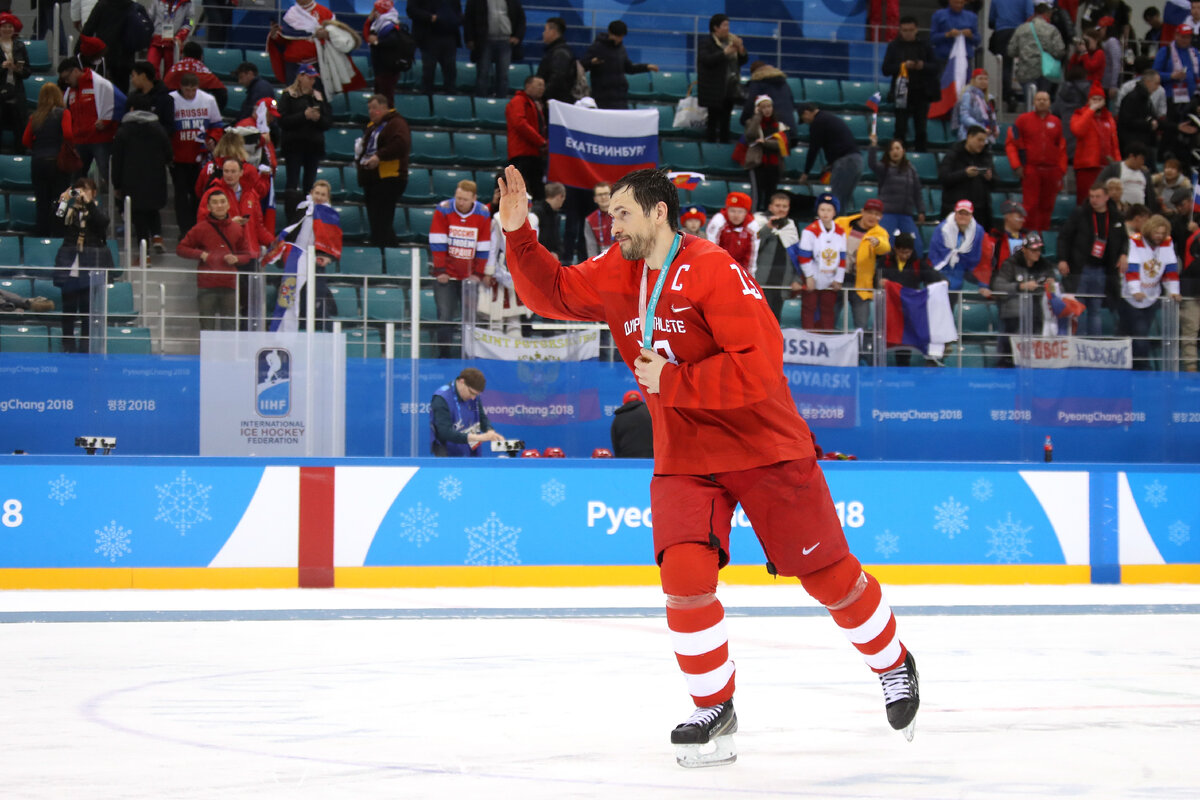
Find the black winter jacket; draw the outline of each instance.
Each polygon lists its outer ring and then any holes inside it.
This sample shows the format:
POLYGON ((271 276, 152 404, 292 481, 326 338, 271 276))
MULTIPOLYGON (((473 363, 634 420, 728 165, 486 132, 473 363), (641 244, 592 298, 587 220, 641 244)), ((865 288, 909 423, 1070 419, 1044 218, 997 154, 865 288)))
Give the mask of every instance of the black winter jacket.
POLYGON ((278 108, 280 115, 279 123, 283 133, 282 147, 285 152, 296 148, 307 149, 324 154, 324 132, 332 127, 333 122, 331 104, 323 97, 318 101, 315 90, 312 94, 293 96, 289 91, 283 91, 278 101, 278 108), (321 113, 319 120, 314 121, 307 119, 303 114, 308 107, 318 107, 321 113))
POLYGON ((650 65, 643 63, 635 64, 631 62, 623 43, 614 42, 607 33, 601 33, 589 47, 583 60, 584 68, 590 72, 591 95, 600 109, 624 109, 628 107, 628 81, 625 74, 648 72, 650 65))
POLYGON ((167 206, 167 167, 174 161, 171 142, 155 114, 148 111, 131 111, 124 116, 113 140, 111 168, 114 186, 121 195, 130 195, 134 211, 151 211, 167 206))
POLYGON ((571 95, 576 80, 575 55, 563 38, 559 37, 544 48, 542 59, 537 70, 537 75, 545 81, 546 87, 544 97, 547 101, 552 99, 567 103, 573 103, 576 99, 571 95))

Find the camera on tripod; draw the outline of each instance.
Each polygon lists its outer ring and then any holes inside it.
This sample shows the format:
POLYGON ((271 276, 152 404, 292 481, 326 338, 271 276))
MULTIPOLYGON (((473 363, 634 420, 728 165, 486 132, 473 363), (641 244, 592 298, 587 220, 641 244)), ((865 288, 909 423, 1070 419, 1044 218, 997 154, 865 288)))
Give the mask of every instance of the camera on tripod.
POLYGON ((491 448, 492 452, 501 453, 508 457, 515 457, 519 455, 521 451, 525 449, 525 441, 517 439, 504 439, 504 440, 491 442, 491 448))

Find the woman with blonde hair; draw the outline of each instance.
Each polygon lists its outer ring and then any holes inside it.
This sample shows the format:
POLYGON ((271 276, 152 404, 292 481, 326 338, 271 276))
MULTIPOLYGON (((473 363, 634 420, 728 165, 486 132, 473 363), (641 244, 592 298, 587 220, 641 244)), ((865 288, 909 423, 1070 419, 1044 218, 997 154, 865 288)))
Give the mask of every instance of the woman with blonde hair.
POLYGON ((294 83, 282 92, 278 101, 279 122, 282 133, 282 150, 286 166, 286 204, 289 219, 294 219, 296 207, 316 179, 317 167, 325 153, 324 134, 332 125, 332 109, 326 97, 317 87, 318 76, 312 65, 300 65, 294 83))
POLYGON ((65 108, 63 94, 56 83, 47 82, 40 88, 37 107, 27 122, 22 139, 24 146, 31 151, 31 174, 36 202, 36 215, 35 232, 38 237, 50 237, 57 234, 54 211, 58 196, 66 189, 72 176, 60 170, 58 162, 59 154, 65 142, 69 143, 69 133, 71 129, 70 112, 65 108))

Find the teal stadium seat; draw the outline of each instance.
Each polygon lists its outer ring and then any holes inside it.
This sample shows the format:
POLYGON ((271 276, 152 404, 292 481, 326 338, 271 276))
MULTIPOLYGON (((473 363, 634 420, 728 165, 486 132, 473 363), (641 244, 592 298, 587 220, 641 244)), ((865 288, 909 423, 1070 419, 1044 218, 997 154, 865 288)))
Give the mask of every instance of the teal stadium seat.
POLYGON ((452 138, 444 133, 437 133, 430 131, 416 131, 411 134, 412 149, 410 158, 412 162, 419 164, 450 165, 457 163, 453 147, 452 138))
POLYGON ((790 298, 785 300, 781 311, 780 328, 801 328, 802 312, 802 304, 800 298, 790 298))
POLYGON ((334 308, 331 315, 331 319, 358 321, 362 319, 359 303, 357 287, 351 285, 329 284, 327 288, 334 301, 334 308))
POLYGON ((507 161, 507 152, 499 153, 494 148, 492 133, 467 133, 455 132, 454 137, 454 149, 457 163, 466 166, 474 166, 495 167, 507 161))
POLYGON ((655 92, 652 85, 651 73, 645 72, 643 73, 635 73, 627 75, 628 87, 628 97, 632 100, 650 100, 655 98, 655 92))
POLYGON ((355 247, 344 247, 338 265, 338 274, 342 275, 365 276, 377 276, 383 274, 383 259, 380 249, 373 247, 353 246, 355 247))
POLYGON ((1061 194, 1056 197, 1054 206, 1051 215, 1051 221, 1058 224, 1064 223, 1079 205, 1074 194, 1061 194))
POLYGON ((260 76, 273 83, 275 79, 269 53, 262 50, 250 50, 248 49, 243 52, 244 60, 255 65, 258 69, 260 76))
POLYGON ((804 87, 801 78, 797 77, 787 77, 786 82, 792 93, 793 99, 796 103, 803 102, 806 98, 804 87))
POLYGON ((345 188, 342 179, 340 166, 319 166, 316 172, 316 179, 321 180, 325 180, 330 183, 330 188, 331 198, 334 202, 338 202, 345 197, 345 188))
POLYGON ((48 327, 43 325, 0 325, 0 352, 11 353, 19 352, 30 353, 50 353, 50 343, 48 327))
POLYGON ((941 218, 940 208, 941 210, 943 190, 940 188, 934 187, 929 189, 929 202, 926 216, 929 221, 940 220, 941 218))
POLYGON ((710 213, 724 207, 726 198, 729 191, 728 184, 723 179, 713 181, 702 181, 691 191, 691 202, 707 209, 710 213))
POLYGON ((32 195, 22 195, 14 194, 9 196, 9 227, 14 230, 24 232, 32 232, 36 226, 36 198, 32 195))
POLYGON ((1020 185, 1020 181, 1008 160, 1007 157, 996 157, 994 160, 994 167, 995 183, 999 186, 1016 187, 1020 185))
POLYGON ((910 151, 905 154, 907 158, 917 171, 918 175, 923 183, 934 183, 938 182, 938 167, 936 155, 932 153, 919 153, 910 151))
POLYGON ((400 199, 401 202, 411 204, 432 202, 438 197, 431 191, 431 170, 427 168, 410 168, 408 180, 405 190, 400 199))
POLYGON ((205 48, 203 58, 204 64, 222 80, 233 78, 237 66, 245 60, 243 51, 239 49, 223 49, 205 48))
POLYGON ((1044 245, 1044 256, 1052 261, 1057 261, 1057 249, 1059 232, 1055 230, 1042 232, 1042 236, 1044 245))
POLYGON ((6 291, 17 295, 21 297, 28 298, 33 296, 33 283, 32 279, 21 277, 16 278, 7 278, 0 281, 0 288, 6 291))
POLYGON ((347 357, 358 358, 381 358, 383 354, 383 345, 380 331, 370 328, 343 329, 346 340, 346 351, 347 357))
POLYGON ((409 209, 409 227, 411 240, 425 245, 428 241, 428 236, 434 214, 434 208, 428 207, 415 207, 409 209))
POLYGON ((59 312, 62 308, 62 293, 60 288, 54 285, 51 278, 35 278, 33 281, 33 296, 39 296, 44 297, 54 303, 54 309, 59 312))
POLYGON ((869 121, 866 117, 861 115, 839 114, 838 116, 846 123, 855 139, 860 144, 869 142, 869 121))
POLYGON ((369 84, 374 78, 373 66, 371 62, 371 57, 367 54, 357 54, 352 57, 352 61, 369 84))
POLYGON ((841 92, 839 82, 835 79, 825 79, 803 78, 804 101, 815 103, 820 107, 832 109, 840 108, 842 104, 841 92))
POLYGON ((463 96, 438 94, 432 97, 432 112, 437 125, 456 128, 470 128, 475 126, 474 112, 470 96, 463 96))
POLYGON ((131 283, 126 281, 120 281, 108 284, 107 291, 108 318, 111 319, 132 321, 137 315, 134 300, 133 287, 131 283))
POLYGON ((400 322, 406 319, 405 290, 399 287, 374 287, 369 289, 364 298, 366 315, 369 320, 387 322, 387 321, 400 322))
POLYGON ((509 68, 509 87, 510 91, 514 91, 523 89, 525 80, 532 72, 531 65, 520 63, 512 63, 509 68))
MULTIPOLYGON (((354 91, 347 94, 346 102, 350 122, 361 125, 369 120, 367 105, 372 93, 361 91, 354 91)), ((425 117, 429 116, 428 101, 422 96, 424 108, 422 113, 425 117)), ((396 99, 397 103, 403 98, 409 97, 412 95, 399 95, 396 99)), ((397 106, 396 110, 404 115, 397 106)), ((420 104, 416 107, 420 110, 420 104)))
MULTIPOLYGON (((928 120, 927 129, 927 136, 928 144, 935 147, 943 148, 948 147, 958 140, 955 131, 951 130, 949 125, 945 124, 943 120, 928 120)), ((909 134, 911 137, 911 130, 909 134)))
POLYGON ((660 161, 676 170, 703 172, 707 166, 701 151, 701 147, 699 142, 683 140, 661 140, 660 145, 660 161))
POLYGON ((384 248, 384 263, 386 275, 390 278, 402 280, 411 280, 413 254, 416 252, 420 266, 418 270, 419 274, 424 274, 428 260, 419 248, 404 247, 398 248, 384 248))
POLYGON ((437 322, 437 314, 436 301, 432 289, 423 289, 420 291, 419 304, 419 319, 423 322, 437 322))
POLYGON ((496 98, 475 98, 475 121, 476 127, 494 130, 504 130, 508 127, 505 115, 507 100, 496 98))
MULTIPOLYGON (((880 114, 877 118, 877 138, 880 143, 884 143, 895 137, 896 124, 896 120, 894 116, 886 114, 880 114)), ((869 127, 869 116, 868 118, 868 129, 869 127)))
POLYGON ((364 194, 358 178, 358 171, 353 165, 346 165, 342 172, 346 200, 354 202, 362 202, 364 199, 364 194))
POLYGON ((745 175, 745 169, 732 158, 736 145, 732 143, 714 143, 706 142, 701 145, 704 166, 700 171, 707 175, 736 177, 745 175))
MULTIPOLYGON (((742 108, 734 108, 731 112, 730 131, 733 136, 740 136, 744 131, 744 123, 741 118, 742 108)), ((703 132, 697 131, 698 134, 703 132)))
POLYGON ((998 327, 996 320, 997 313, 995 304, 989 301, 969 301, 964 299, 961 303, 962 325, 962 333, 967 334, 990 334, 996 331, 998 327))
POLYGON ((28 64, 31 70, 35 72, 46 72, 50 70, 52 65, 47 40, 33 40, 25 42, 28 64))
POLYGON ((473 172, 462 170, 450 170, 436 169, 431 171, 433 193, 438 200, 453 197, 457 189, 457 184, 463 180, 475 181, 475 176, 473 172))
POLYGON ((852 199, 853 208, 848 210, 844 208, 841 213, 845 214, 850 213, 857 213, 862 210, 863 206, 867 200, 878 196, 878 185, 865 185, 860 183, 854 187, 852 199))
POLYGON ((868 82, 853 80, 842 80, 840 85, 843 107, 862 110, 867 110, 867 102, 874 93, 880 92, 881 97, 886 93, 874 82, 868 82))
POLYGON ((55 258, 58 250, 61 245, 61 240, 47 239, 39 239, 27 236, 23 241, 24 257, 22 263, 27 266, 34 267, 53 267, 55 263, 55 258))
POLYGON ((393 230, 400 242, 409 242, 413 241, 413 236, 409 226, 408 213, 408 209, 402 206, 395 209, 393 217, 393 230))
POLYGON ((107 333, 107 351, 108 355, 127 354, 148 355, 152 353, 152 340, 150 328, 137 327, 109 326, 107 333))
POLYGON ((653 74, 652 79, 654 98, 663 101, 676 102, 687 94, 689 82, 689 75, 683 71, 661 71, 653 74))
POLYGON ((358 129, 332 128, 325 132, 325 158, 332 161, 347 162, 353 162, 355 155, 355 141, 362 135, 358 129))
POLYGON ((366 240, 368 232, 362 206, 341 205, 334 208, 340 213, 340 222, 345 242, 361 242, 366 240))
POLYGON ((23 80, 25 90, 27 106, 32 109, 36 108, 38 96, 43 85, 48 82, 56 82, 56 76, 44 75, 37 75, 35 74, 23 80))
MULTIPOLYGON (((407 121, 410 126, 417 126, 432 125, 436 123, 436 118, 433 112, 429 97, 425 95, 410 95, 406 94, 395 96, 395 110, 407 121)), ((351 105, 352 120, 355 114, 354 101, 351 105)), ((366 114, 366 105, 365 100, 362 104, 362 112, 366 114)))
POLYGON ((456 65, 456 78, 455 85, 458 90, 468 95, 468 96, 474 93, 478 72, 477 65, 469 62, 458 61, 456 65))
POLYGON ((236 118, 240 112, 241 107, 246 97, 246 88, 236 84, 227 86, 227 96, 225 105, 221 110, 223 115, 236 118))

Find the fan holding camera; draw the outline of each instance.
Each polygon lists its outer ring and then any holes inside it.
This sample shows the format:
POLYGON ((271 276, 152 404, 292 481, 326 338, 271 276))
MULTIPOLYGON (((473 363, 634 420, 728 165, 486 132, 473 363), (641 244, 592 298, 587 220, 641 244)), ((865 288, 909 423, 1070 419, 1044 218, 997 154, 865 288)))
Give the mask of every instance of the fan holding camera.
POLYGON ((108 270, 114 268, 112 254, 107 245, 108 216, 96 202, 97 186, 91 178, 80 178, 75 181, 71 188, 60 195, 56 215, 61 219, 65 229, 64 240, 56 255, 53 283, 62 290, 62 318, 63 346, 64 352, 87 352, 90 283, 88 271, 96 269, 108 270), (79 327, 78 338, 75 330, 77 322, 79 327))

